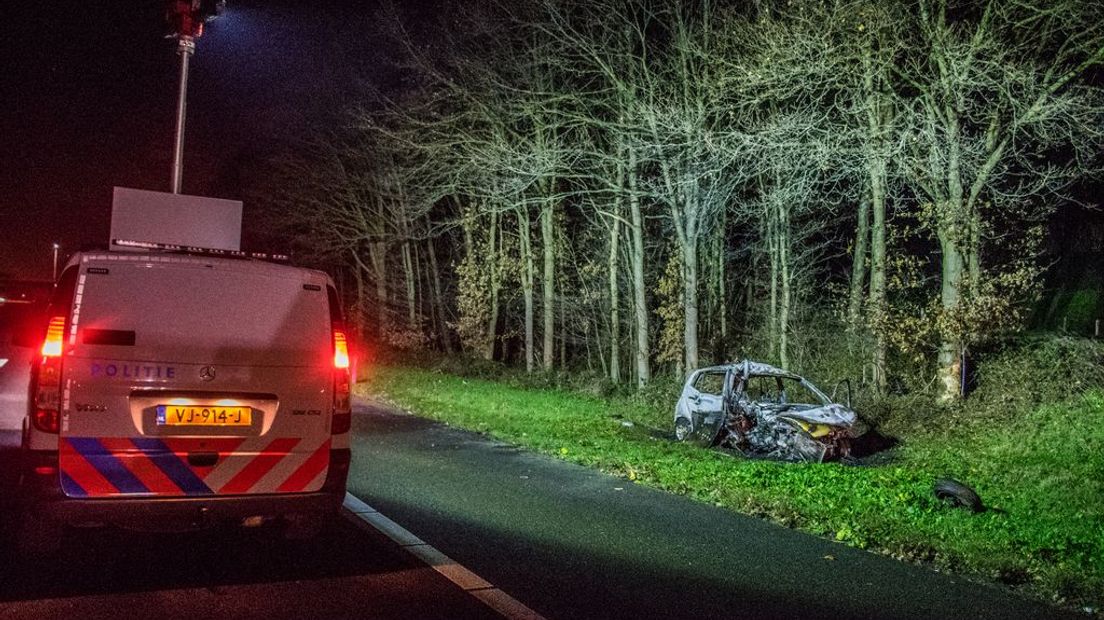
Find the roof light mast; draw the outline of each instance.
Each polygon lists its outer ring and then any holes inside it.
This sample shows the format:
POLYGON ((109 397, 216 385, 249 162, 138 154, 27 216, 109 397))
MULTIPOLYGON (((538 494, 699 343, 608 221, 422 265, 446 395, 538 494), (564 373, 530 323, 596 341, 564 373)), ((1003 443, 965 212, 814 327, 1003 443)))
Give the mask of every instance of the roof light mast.
POLYGON ((166 15, 171 31, 168 37, 178 39, 178 51, 181 61, 172 175, 172 193, 181 194, 183 159, 183 144, 186 108, 187 85, 190 57, 195 53, 195 39, 202 35, 204 23, 218 16, 225 7, 225 0, 170 0, 166 15))

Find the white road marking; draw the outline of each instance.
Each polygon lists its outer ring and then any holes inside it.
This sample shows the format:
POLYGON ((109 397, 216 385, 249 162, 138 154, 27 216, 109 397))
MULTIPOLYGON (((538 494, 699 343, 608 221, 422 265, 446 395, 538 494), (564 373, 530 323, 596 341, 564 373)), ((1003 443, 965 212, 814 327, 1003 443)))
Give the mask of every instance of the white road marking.
POLYGON ((542 616, 499 589, 492 584, 442 553, 350 493, 346 493, 343 507, 348 514, 347 518, 360 521, 371 526, 385 535, 449 580, 509 620, 545 620, 542 616))

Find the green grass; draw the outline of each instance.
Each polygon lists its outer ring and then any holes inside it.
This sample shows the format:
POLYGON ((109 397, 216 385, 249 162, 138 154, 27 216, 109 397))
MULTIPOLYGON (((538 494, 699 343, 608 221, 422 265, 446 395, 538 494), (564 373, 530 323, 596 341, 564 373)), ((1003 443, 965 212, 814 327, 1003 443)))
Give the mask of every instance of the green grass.
POLYGON ((378 367, 360 388, 418 414, 656 487, 906 560, 931 562, 943 569, 995 579, 1062 604, 1098 607, 1104 600, 1104 393, 1092 392, 1065 404, 1040 407, 1013 421, 966 425, 957 433, 915 431, 879 465, 861 466, 787 464, 746 460, 668 440, 667 403, 646 406, 625 397, 605 399, 557 389, 533 389, 408 367, 378 367), (934 478, 948 474, 972 485, 992 510, 977 515, 943 506, 931 494, 934 478))

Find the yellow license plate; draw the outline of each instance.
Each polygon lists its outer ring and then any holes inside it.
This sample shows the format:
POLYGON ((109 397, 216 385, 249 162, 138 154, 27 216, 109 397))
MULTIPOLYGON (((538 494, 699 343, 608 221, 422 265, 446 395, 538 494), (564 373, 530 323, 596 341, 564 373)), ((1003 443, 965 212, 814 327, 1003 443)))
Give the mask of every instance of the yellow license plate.
POLYGON ((252 426, 252 411, 250 407, 232 406, 178 405, 158 405, 157 410, 157 424, 163 426, 252 426))

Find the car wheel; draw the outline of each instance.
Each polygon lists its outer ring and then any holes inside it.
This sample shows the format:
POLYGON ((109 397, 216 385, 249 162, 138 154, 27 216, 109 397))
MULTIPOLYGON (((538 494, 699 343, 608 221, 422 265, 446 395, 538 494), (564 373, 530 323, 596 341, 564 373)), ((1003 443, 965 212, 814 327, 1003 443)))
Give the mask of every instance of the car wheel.
POLYGON ((975 513, 984 512, 985 508, 980 498, 973 489, 958 481, 950 478, 942 478, 935 481, 934 492, 938 499, 952 506, 968 508, 975 513))
POLYGON ((692 426, 689 420, 682 417, 680 417, 675 420, 674 431, 674 436, 677 441, 684 441, 689 437, 692 432, 692 426))

